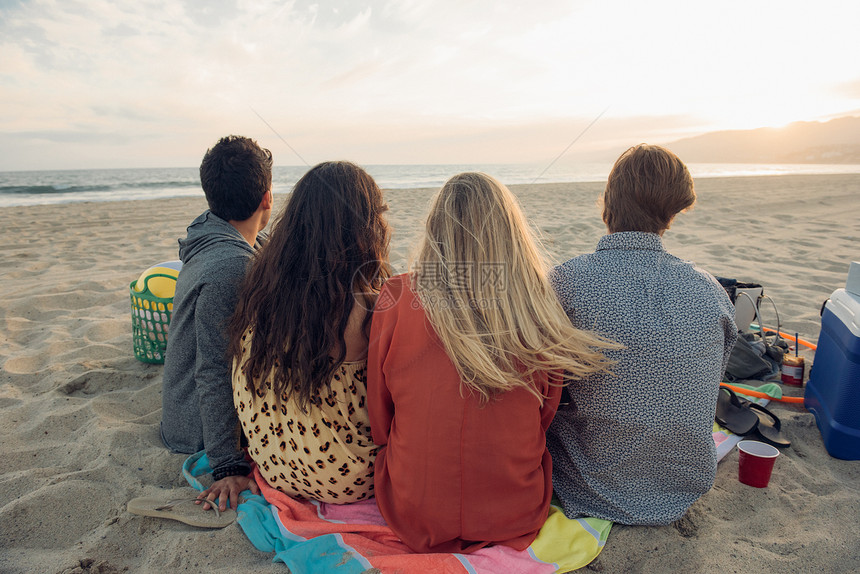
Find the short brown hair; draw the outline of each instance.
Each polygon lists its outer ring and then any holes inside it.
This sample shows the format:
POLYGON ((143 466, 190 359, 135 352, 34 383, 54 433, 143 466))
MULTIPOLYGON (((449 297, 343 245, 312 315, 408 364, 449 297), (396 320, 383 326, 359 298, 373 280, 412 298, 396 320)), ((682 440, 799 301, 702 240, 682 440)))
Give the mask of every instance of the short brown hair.
POLYGON ((667 229, 675 215, 693 205, 696 199, 692 177, 684 163, 671 151, 656 145, 640 144, 625 151, 618 159, 611 170, 603 198, 603 219, 611 233, 629 231, 660 233, 667 229))

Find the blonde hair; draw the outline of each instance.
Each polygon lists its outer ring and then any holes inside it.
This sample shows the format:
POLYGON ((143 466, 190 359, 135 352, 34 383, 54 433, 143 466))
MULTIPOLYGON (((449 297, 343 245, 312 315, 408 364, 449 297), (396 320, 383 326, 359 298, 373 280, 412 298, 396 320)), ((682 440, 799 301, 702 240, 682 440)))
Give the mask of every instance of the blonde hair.
POLYGON ((451 178, 434 197, 426 225, 426 231, 411 270, 415 290, 432 325, 461 377, 461 385, 485 399, 522 386, 543 399, 532 383, 533 374, 543 371, 567 371, 567 377, 580 378, 608 367, 607 362, 597 348, 606 348, 613 344, 574 327, 563 310, 547 278, 548 263, 513 194, 497 180, 483 173, 463 173, 451 178))

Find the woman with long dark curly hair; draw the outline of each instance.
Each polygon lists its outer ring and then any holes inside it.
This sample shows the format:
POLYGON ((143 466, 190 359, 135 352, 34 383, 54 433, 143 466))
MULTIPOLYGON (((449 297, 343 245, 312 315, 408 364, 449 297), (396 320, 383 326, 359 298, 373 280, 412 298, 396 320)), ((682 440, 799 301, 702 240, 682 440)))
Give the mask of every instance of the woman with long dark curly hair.
POLYGON ((388 257, 389 231, 383 215, 387 208, 377 183, 361 168, 349 162, 325 162, 314 167, 297 182, 279 219, 274 224, 268 243, 254 260, 244 280, 237 308, 229 327, 229 354, 232 358, 234 401, 251 454, 267 483, 291 496, 334 503, 354 502, 373 495, 373 463, 377 449, 371 438, 366 405, 366 362, 371 310, 385 279, 389 276, 388 257))

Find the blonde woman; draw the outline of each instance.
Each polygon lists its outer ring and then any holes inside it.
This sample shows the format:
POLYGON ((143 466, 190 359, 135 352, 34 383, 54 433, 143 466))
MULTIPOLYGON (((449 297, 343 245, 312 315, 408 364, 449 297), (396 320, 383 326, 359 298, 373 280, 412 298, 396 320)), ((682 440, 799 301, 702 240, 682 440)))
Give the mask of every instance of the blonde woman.
POLYGON ((602 355, 596 349, 605 343, 571 326, 546 278, 547 264, 512 193, 504 186, 486 174, 464 172, 448 181, 433 200, 421 246, 410 273, 391 278, 382 290, 373 316, 368 358, 368 405, 373 438, 379 448, 375 472, 377 504, 389 525, 407 546, 418 552, 470 552, 491 544, 504 544, 520 550, 529 546, 546 519, 552 493, 550 456, 546 448, 545 433, 559 404, 563 370, 575 379, 606 368, 602 355))

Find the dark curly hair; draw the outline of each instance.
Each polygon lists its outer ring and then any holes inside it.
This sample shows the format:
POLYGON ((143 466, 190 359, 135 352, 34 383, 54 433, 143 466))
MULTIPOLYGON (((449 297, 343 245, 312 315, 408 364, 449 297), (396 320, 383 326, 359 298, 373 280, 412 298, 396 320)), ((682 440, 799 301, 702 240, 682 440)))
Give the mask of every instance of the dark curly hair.
MULTIPOLYGON (((389 231, 383 215, 387 209, 380 189, 368 173, 350 162, 324 162, 314 167, 297 182, 280 216, 273 226, 269 240, 252 262, 241 287, 238 305, 229 325, 229 357, 241 359, 243 342, 250 328, 252 344, 242 369, 250 392, 262 396, 266 392, 265 381, 272 372, 275 396, 295 398, 302 409, 317 399, 320 388, 328 386, 334 373, 344 361, 346 350, 344 334, 350 314, 357 303, 371 310, 375 296, 390 273, 388 261, 389 231)), ((368 311, 363 327, 367 337, 371 315, 368 311)))
POLYGON ((221 139, 211 148, 205 154, 200 167, 200 179, 211 212, 224 220, 244 221, 253 215, 264 196, 271 187, 272 177, 272 154, 266 149, 260 147, 254 140, 240 136, 231 135, 221 139))

